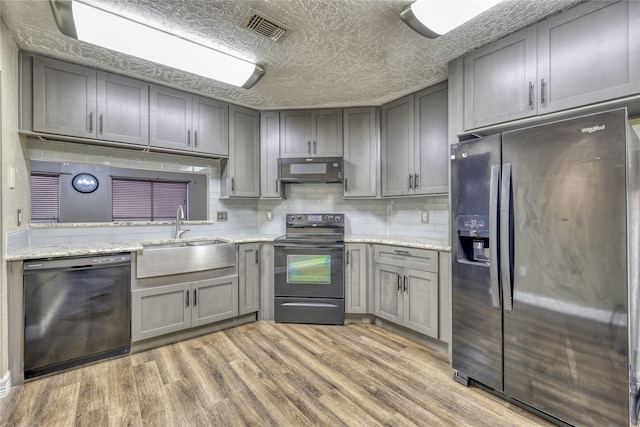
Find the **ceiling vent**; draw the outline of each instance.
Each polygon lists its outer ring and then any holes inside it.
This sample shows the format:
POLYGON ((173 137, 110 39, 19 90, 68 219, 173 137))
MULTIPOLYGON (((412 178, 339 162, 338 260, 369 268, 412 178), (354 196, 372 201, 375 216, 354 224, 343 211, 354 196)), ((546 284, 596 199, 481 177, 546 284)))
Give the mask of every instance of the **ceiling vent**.
POLYGON ((293 30, 292 29, 272 18, 256 10, 251 8, 244 17, 241 23, 241 27, 245 28, 259 35, 275 42, 279 40, 289 32, 293 30))

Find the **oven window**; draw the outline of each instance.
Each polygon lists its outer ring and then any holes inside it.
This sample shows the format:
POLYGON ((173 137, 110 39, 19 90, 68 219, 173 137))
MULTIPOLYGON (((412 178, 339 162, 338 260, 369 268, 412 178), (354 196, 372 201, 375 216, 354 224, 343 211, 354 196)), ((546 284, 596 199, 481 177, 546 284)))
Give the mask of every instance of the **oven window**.
POLYGON ((310 284, 331 284, 331 255, 287 255, 287 283, 310 284))

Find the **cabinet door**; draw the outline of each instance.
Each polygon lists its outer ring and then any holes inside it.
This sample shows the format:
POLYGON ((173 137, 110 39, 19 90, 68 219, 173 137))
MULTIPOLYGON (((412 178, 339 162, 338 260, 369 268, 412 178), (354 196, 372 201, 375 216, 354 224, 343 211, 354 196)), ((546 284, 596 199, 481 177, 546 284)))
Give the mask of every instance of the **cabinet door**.
POLYGON ((193 127, 192 125, 193 150, 197 152, 220 155, 225 156, 229 155, 229 105, 215 100, 198 96, 193 96, 193 127))
POLYGON ((327 109, 325 110, 313 110, 310 115, 311 125, 311 151, 313 156, 328 157, 341 157, 343 152, 343 131, 342 133, 343 120, 342 109, 327 109))
POLYGON ((448 94, 447 83, 433 86, 415 94, 415 125, 414 190, 415 194, 427 194, 448 193, 448 185, 449 146, 448 135, 448 94))
POLYGON ((414 126, 414 99, 412 94, 392 102, 383 106, 381 114, 382 128, 382 196, 390 196, 407 195, 413 193, 413 186, 414 126))
POLYGON ((99 72, 97 83, 97 139, 144 145, 149 145, 149 84, 140 81, 116 75, 99 72))
POLYGON ((405 269, 403 280, 404 302, 404 325, 414 330, 423 334, 438 339, 438 275, 435 273, 411 269, 405 269))
POLYGON ((403 309, 402 272, 402 268, 385 264, 376 264, 374 271, 375 312, 376 316, 399 324, 403 324, 403 309))
POLYGON ((471 129, 496 123, 509 121, 537 114, 536 65, 536 27, 532 26, 508 36, 467 55, 464 60, 464 115, 465 129, 471 129))
POLYGON ((241 107, 231 106, 230 111, 230 152, 227 166, 231 168, 228 175, 230 188, 228 194, 237 197, 259 197, 260 160, 259 155, 259 112, 241 107))
POLYGON ((239 300, 239 315, 245 314, 258 311, 259 307, 260 289, 260 280, 259 253, 258 244, 240 244, 238 247, 238 278, 239 300))
POLYGON ((280 157, 303 157, 312 155, 312 149, 310 137, 310 116, 308 110, 293 110, 289 111, 280 111, 280 157))
POLYGON ((228 276, 225 277, 193 282, 192 287, 193 302, 191 322, 193 327, 208 324, 238 316, 238 280, 237 276, 228 276))
POLYGON ((280 117, 277 111, 260 113, 260 179, 260 194, 261 198, 282 198, 282 186, 278 178, 278 159, 280 155, 280 117))
POLYGON ((541 95, 539 106, 539 113, 547 113, 634 94, 640 92, 640 1, 621 1, 616 3, 606 2, 590 2, 538 23, 538 73, 541 95))
MULTIPOLYGON (((439 293, 439 339, 444 342, 451 343, 451 307, 452 303, 451 298, 451 254, 448 252, 439 252, 439 279, 438 283, 439 293)), ((451 346, 449 346, 449 350, 451 353, 451 346)))
POLYGON ((376 108, 353 108, 344 110, 344 162, 345 168, 344 191, 344 197, 377 197, 379 190, 379 164, 378 160, 379 144, 376 108))
POLYGON ((33 61, 33 123, 34 131, 80 137, 96 138, 96 85, 97 75, 96 71, 72 64, 36 57, 33 61))
POLYGON ((346 264, 345 271, 345 309, 346 313, 368 313, 367 306, 367 244, 347 244, 345 247, 346 264))
POLYGON ((152 85, 150 88, 150 145, 158 147, 191 151, 192 147, 192 137, 191 133, 192 119, 192 95, 187 93, 168 88, 152 85))
POLYGON ((190 283, 156 287, 149 289, 132 291, 132 341, 139 341, 189 328, 191 324, 191 311, 189 297, 190 283))

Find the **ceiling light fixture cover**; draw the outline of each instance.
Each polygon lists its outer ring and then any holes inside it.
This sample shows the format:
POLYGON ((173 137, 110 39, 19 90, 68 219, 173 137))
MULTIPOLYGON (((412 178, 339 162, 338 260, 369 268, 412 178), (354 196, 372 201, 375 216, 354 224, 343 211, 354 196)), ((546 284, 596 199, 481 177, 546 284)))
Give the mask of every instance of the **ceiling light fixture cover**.
POLYGON ((476 16, 500 2, 502 0, 417 0, 405 8, 400 15, 401 19, 414 30, 425 37, 432 38, 436 38, 444 34, 476 16))
POLYGON ((264 75, 264 71, 260 66, 137 22, 74 0, 50 0, 56 22, 61 32, 72 38, 181 70, 247 89, 251 87, 264 75))

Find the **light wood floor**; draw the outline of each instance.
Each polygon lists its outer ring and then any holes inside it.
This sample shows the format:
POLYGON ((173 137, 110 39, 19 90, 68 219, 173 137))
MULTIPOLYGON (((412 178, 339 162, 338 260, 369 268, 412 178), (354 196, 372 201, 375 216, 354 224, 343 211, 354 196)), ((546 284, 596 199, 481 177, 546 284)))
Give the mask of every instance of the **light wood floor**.
POLYGON ((370 325, 327 326, 283 324, 257 322, 194 339, 35 380, 11 390, 8 396, 0 401, 0 426, 207 426, 211 425, 234 426, 405 426, 548 426, 545 421, 476 388, 467 388, 453 381, 451 368, 444 356, 378 327, 370 325))

